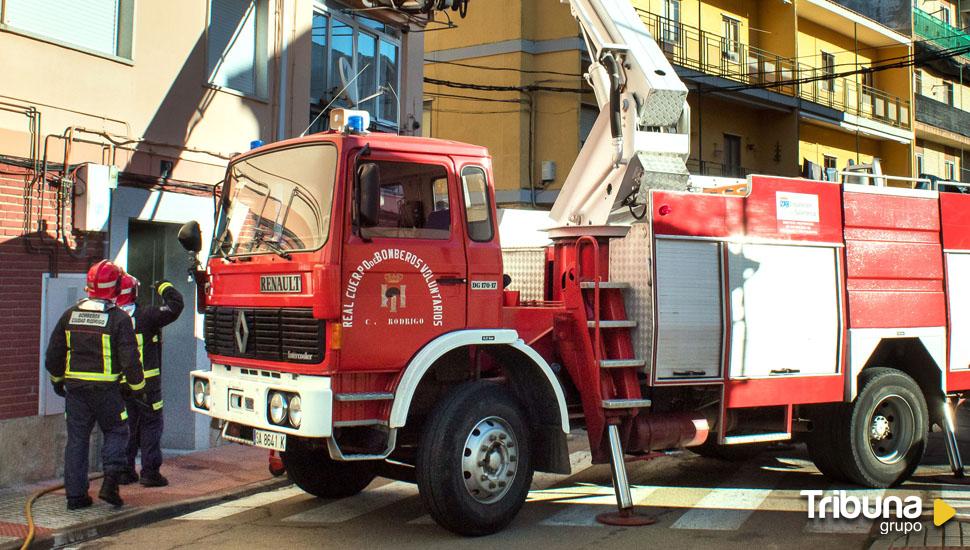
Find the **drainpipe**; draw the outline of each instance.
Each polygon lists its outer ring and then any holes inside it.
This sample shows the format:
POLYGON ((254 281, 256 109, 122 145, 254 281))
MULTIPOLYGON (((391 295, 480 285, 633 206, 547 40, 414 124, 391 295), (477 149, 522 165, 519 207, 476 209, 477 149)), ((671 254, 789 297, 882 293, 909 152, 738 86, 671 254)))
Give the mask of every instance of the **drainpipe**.
POLYGON ((279 85, 278 88, 278 100, 279 106, 277 136, 277 140, 282 140, 286 138, 286 111, 287 107, 286 98, 287 76, 287 66, 289 39, 289 24, 283 0, 277 0, 277 9, 280 13, 282 21, 282 31, 280 62, 280 72, 278 76, 279 85))

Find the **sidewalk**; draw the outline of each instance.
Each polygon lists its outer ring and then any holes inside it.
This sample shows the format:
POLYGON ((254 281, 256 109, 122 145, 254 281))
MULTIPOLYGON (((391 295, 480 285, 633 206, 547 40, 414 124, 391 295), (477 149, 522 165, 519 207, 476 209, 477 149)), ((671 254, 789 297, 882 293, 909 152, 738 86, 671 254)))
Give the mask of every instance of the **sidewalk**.
MULTIPOLYGON (((68 512, 63 489, 43 496, 33 505, 33 516, 37 527, 33 548, 48 548, 97 537, 190 512, 224 500, 229 500, 288 484, 286 477, 274 478, 268 471, 267 450, 232 444, 166 460, 161 472, 169 479, 169 486, 160 488, 145 488, 137 483, 120 488, 126 505, 118 509, 97 499, 101 480, 92 481, 89 493, 96 502, 91 508, 68 512)), ((30 495, 38 490, 63 482, 59 480, 0 490, 0 550, 18 549, 27 533, 26 519, 23 508, 30 495)))

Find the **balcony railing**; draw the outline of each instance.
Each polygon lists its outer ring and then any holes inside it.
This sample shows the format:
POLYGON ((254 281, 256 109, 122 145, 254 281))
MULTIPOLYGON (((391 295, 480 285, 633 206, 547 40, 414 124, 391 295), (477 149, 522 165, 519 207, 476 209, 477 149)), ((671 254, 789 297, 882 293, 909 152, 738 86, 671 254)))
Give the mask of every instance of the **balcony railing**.
POLYGON ((968 137, 970 137, 970 112, 966 111, 920 94, 916 94, 916 110, 915 115, 917 121, 968 137))
MULTIPOLYGON (((970 47, 970 35, 960 29, 956 28, 918 8, 914 7, 914 30, 915 34, 931 40, 939 47, 946 50, 965 47, 970 47)), ((962 54, 966 58, 970 58, 970 54, 962 54)))
POLYGON ((754 87, 762 87, 793 97, 797 97, 844 112, 904 129, 911 128, 910 105, 909 101, 859 83, 855 76, 826 78, 824 70, 736 41, 642 10, 637 11, 648 29, 673 64, 754 87))
POLYGON ((706 176, 711 176, 733 178, 745 178, 750 173, 748 169, 739 165, 732 165, 690 158, 686 163, 688 169, 691 174, 706 176))

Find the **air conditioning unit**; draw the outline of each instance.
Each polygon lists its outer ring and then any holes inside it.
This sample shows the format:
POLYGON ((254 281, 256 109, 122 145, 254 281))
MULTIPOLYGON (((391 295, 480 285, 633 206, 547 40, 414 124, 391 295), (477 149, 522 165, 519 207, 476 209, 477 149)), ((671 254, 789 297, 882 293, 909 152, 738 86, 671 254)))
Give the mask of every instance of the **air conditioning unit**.
POLYGON ((111 197, 111 190, 117 188, 117 167, 90 163, 81 166, 77 171, 73 186, 73 226, 75 230, 92 232, 107 231, 110 213, 111 197))

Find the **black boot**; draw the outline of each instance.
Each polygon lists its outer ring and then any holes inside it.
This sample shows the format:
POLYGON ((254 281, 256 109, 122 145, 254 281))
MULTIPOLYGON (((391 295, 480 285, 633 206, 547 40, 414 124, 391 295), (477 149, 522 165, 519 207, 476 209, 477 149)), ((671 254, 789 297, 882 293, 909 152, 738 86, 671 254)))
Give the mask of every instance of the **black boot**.
POLYGON ((93 502, 90 496, 84 495, 80 497, 69 497, 67 500, 67 510, 75 510, 90 507, 93 502))
POLYGON ((127 470, 119 475, 119 485, 127 485, 132 484, 139 481, 139 475, 132 470, 127 470))
POLYGON ((140 482, 141 485, 145 487, 163 487, 169 484, 168 480, 164 476, 157 472, 148 472, 142 471, 140 482))
POLYGON ((124 503, 119 493, 119 473, 109 473, 105 475, 98 497, 102 500, 117 507, 121 507, 124 503))

